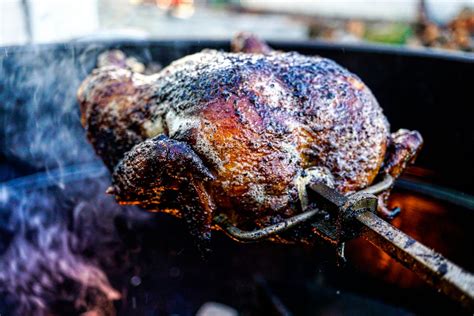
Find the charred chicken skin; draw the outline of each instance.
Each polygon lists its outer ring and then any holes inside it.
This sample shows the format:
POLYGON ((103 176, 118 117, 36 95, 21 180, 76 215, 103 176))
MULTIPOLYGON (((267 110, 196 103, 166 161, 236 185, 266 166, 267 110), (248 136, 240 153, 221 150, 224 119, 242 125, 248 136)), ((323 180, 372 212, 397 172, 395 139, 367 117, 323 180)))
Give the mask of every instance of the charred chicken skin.
MULTIPOLYGON (((358 77, 329 59, 275 51, 263 42, 248 34, 239 34, 232 43, 233 53, 207 50, 179 59, 155 75, 147 76, 116 66, 99 67, 83 82, 78 92, 83 124, 96 151, 112 172, 112 185, 109 190, 121 204, 135 204, 152 211, 168 212, 185 219, 192 234, 203 243, 210 238, 213 216, 223 212, 237 225, 251 223, 256 226, 271 224, 304 211, 306 207, 306 185, 312 182, 321 182, 347 195, 371 185, 376 178, 387 174, 398 177, 408 163, 413 160, 423 143, 419 132, 403 130, 390 134, 388 122, 371 91, 358 77)), ((388 215, 385 205, 388 191, 380 195, 379 211, 388 215)))

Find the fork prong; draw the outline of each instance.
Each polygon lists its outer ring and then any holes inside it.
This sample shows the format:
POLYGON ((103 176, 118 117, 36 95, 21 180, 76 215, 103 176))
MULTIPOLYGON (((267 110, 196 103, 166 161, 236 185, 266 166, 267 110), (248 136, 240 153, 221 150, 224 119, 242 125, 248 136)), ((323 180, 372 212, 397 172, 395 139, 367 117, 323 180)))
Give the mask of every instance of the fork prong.
POLYGON ((214 223, 220 227, 224 232, 232 238, 238 241, 243 242, 254 242, 269 238, 274 235, 285 231, 297 225, 307 221, 314 216, 320 212, 316 209, 305 212, 284 220, 276 224, 265 227, 261 229, 250 231, 241 230, 237 227, 231 223, 225 214, 220 214, 214 218, 214 223))

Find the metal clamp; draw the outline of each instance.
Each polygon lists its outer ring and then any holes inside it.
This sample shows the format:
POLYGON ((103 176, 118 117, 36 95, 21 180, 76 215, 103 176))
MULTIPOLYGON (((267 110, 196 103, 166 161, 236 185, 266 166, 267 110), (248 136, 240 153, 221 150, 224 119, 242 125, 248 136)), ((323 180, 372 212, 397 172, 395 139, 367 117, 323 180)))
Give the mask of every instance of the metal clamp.
POLYGON ((312 222, 312 226, 315 227, 318 234, 325 239, 336 245, 340 245, 344 242, 357 237, 360 234, 360 225, 354 225, 354 218, 358 215, 364 212, 370 212, 375 213, 377 209, 377 197, 368 193, 356 193, 347 197, 332 189, 322 184, 313 184, 308 187, 314 195, 312 199, 318 207, 323 209, 329 213, 324 220, 312 222))

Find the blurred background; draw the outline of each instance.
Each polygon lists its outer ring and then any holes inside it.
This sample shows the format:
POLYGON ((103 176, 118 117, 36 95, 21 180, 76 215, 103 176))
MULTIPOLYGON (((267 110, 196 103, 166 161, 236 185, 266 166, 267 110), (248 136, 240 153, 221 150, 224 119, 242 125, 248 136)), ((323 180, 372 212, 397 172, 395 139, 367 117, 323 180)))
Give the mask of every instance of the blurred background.
POLYGON ((250 31, 266 39, 291 40, 319 39, 333 42, 354 43, 370 42, 415 47, 427 47, 474 52, 474 0, 320 0, 308 1, 218 0, 59 0, 0 0, 0 45, 55 42, 71 40, 137 38, 179 39, 186 38, 227 39, 239 31, 250 31))

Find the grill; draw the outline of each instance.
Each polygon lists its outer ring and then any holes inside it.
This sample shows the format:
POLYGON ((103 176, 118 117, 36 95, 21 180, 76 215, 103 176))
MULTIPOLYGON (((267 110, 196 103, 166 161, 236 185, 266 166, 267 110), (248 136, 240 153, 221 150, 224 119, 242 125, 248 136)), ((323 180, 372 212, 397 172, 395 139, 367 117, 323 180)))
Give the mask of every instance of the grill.
MULTIPOLYGON (((457 266, 473 272, 474 260, 471 251, 474 241, 468 225, 474 220, 473 175, 472 157, 474 134, 469 126, 472 109, 467 106, 471 100, 468 75, 474 70, 474 58, 465 55, 410 51, 375 47, 346 47, 316 43, 271 43, 275 48, 330 57, 357 74, 372 88, 394 129, 402 126, 419 130, 427 141, 415 168, 410 168, 396 184, 391 202, 393 206, 401 206, 402 213, 393 223, 400 231, 382 221, 366 209, 374 208, 371 194, 392 183, 387 179, 367 192, 361 192, 347 199, 323 187, 311 188, 323 210, 337 214, 349 213, 364 228, 352 236, 353 231, 318 218, 321 210, 312 210, 288 221, 256 232, 247 232, 228 225, 222 216, 214 219, 233 239, 260 239, 304 220, 313 221, 330 242, 321 244, 312 249, 268 243, 242 244, 231 241, 223 233, 216 233, 213 242, 214 255, 205 262, 200 259, 180 222, 165 215, 144 213, 137 209, 120 207, 103 194, 108 182, 108 173, 94 155, 81 130, 74 94, 78 84, 93 68, 97 55, 107 49, 118 48, 146 62, 155 61, 165 64, 184 55, 206 48, 226 49, 230 43, 211 41, 112 41, 5 48, 1 61, 0 97, 3 126, 1 159, 2 201, 1 247, 3 264, 8 264, 9 255, 18 235, 24 233, 27 241, 41 249, 42 228, 60 221, 86 246, 70 246, 76 256, 95 263, 106 275, 122 298, 113 304, 86 297, 106 312, 122 314, 169 313, 192 314, 206 301, 216 300, 234 307, 245 315, 271 312, 275 314, 322 314, 333 311, 365 314, 369 312, 402 315, 411 313, 452 312, 467 313, 472 306, 473 276, 457 266), (449 299, 426 286, 409 270, 415 270, 436 289, 455 299, 449 299), (369 244, 364 239, 374 243, 405 264, 409 271, 369 244), (335 264, 341 256, 342 241, 346 242, 347 263, 342 266, 335 264), (90 230, 76 225, 90 225, 90 230), (365 238, 352 239, 360 234, 365 238)), ((45 300, 58 313, 70 313, 77 310, 68 300, 55 299, 54 295, 45 300)), ((15 305, 4 300, 5 314, 15 305)), ((23 273, 31 273, 25 266, 23 273)))

